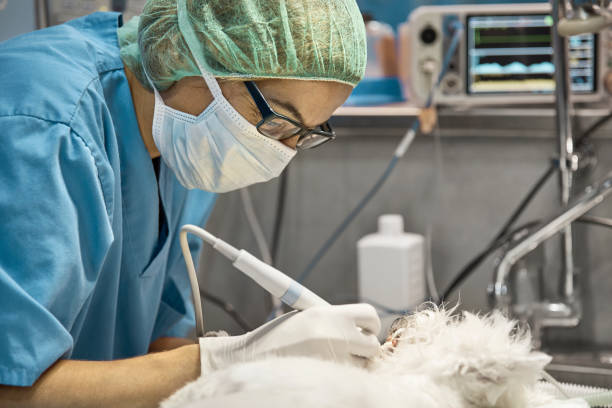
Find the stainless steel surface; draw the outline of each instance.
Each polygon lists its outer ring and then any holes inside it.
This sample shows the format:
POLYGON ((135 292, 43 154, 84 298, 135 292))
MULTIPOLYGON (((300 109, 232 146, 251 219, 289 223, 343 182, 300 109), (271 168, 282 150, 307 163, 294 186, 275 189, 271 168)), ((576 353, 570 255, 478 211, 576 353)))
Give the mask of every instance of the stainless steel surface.
POLYGON ((579 324, 582 316, 582 306, 581 299, 574 286, 575 276, 572 231, 572 222, 602 202, 605 197, 610 193, 612 184, 612 172, 603 181, 588 188, 586 192, 569 207, 574 171, 578 169, 577 157, 574 152, 571 115, 572 109, 567 55, 567 39, 560 36, 557 29, 560 19, 566 15, 564 0, 552 0, 554 62, 555 68, 555 127, 557 132, 560 200, 562 211, 544 223, 533 232, 509 248, 500 260, 495 272, 491 293, 493 306, 500 308, 530 324, 535 345, 540 346, 542 327, 574 327, 579 324), (527 305, 523 304, 512 305, 512 299, 509 291, 508 278, 517 262, 555 234, 561 234, 561 260, 560 301, 552 303, 542 298, 527 305))
POLYGON ((546 370, 556 379, 562 382, 573 383, 597 387, 603 387, 608 388, 612 387, 612 354, 610 350, 592 350, 578 352, 562 351, 548 353, 553 356, 553 361, 547 366, 546 370))
POLYGON ((560 22, 559 27, 559 32, 566 37, 587 33, 599 32, 612 24, 612 14, 609 9, 609 0, 571 0, 571 9, 560 22))
POLYGON ((585 216, 580 218, 579 222, 590 224, 596 224, 602 226, 609 227, 607 228, 612 228, 612 219, 604 217, 590 216, 585 216))
POLYGON ((36 20, 37 29, 45 28, 49 26, 49 19, 48 0, 35 0, 36 20))
MULTIPOLYGON (((556 127, 558 135, 560 199, 563 206, 567 205, 569 201, 572 183, 573 169, 570 163, 574 163, 573 156, 573 142, 571 120, 571 100, 570 83, 568 67, 568 40, 558 34, 558 27, 559 19, 565 16, 566 12, 564 0, 551 0, 552 4, 553 30, 553 46, 554 50, 553 59, 555 70, 555 91, 556 127)), ((564 277, 561 290, 563 298, 571 300, 574 295, 574 268, 572 235, 571 224, 567 224, 561 233, 562 265, 564 277)))
POLYGON ((519 311, 525 314, 521 317, 531 322, 534 341, 538 344, 540 337, 540 332, 543 327, 574 327, 579 323, 582 311, 580 300, 577 296, 563 299, 565 303, 551 303, 543 301, 530 307, 523 305, 513 309, 507 283, 512 268, 519 260, 537 248, 545 241, 562 231, 574 221, 604 201, 606 197, 612 193, 612 171, 603 180, 588 187, 584 193, 565 209, 542 224, 531 233, 510 247, 502 257, 495 271, 493 289, 491 294, 493 306, 504 310, 509 313, 519 311))

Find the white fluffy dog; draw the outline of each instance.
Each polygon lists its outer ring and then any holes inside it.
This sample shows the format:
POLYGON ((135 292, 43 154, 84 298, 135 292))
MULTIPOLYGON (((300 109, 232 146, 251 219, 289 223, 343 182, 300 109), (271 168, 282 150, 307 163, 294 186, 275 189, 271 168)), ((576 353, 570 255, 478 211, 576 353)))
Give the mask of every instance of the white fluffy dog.
POLYGON ((518 329, 515 324, 496 312, 487 316, 479 316, 465 312, 460 315, 433 307, 427 307, 394 323, 389 339, 381 349, 381 354, 364 369, 311 358, 273 358, 235 365, 203 377, 189 384, 161 404, 162 408, 244 407, 249 405, 278 408, 375 408, 440 408, 496 407, 505 408, 534 407, 589 407, 580 400, 559 401, 537 389, 536 384, 551 357, 531 350, 529 333, 518 329))

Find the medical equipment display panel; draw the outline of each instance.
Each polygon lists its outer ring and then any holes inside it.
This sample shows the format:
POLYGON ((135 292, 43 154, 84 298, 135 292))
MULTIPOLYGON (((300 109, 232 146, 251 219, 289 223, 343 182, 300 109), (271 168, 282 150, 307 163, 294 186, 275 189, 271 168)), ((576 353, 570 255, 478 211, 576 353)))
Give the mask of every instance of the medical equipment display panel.
MULTIPOLYGON (((554 92, 554 75, 552 33, 553 18, 549 15, 540 14, 536 15, 467 15, 467 92, 471 94, 492 94, 525 93, 545 94, 554 92)), ((596 91, 596 34, 584 34, 569 38, 569 70, 573 93, 592 93, 596 91)))

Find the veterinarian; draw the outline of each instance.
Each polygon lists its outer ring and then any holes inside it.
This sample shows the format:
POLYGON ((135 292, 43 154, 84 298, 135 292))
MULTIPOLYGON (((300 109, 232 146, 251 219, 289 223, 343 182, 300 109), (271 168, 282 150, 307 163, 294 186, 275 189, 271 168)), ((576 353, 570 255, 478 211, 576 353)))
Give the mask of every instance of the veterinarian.
MULTIPOLYGON (((218 194, 276 178, 298 151, 320 145, 335 137, 326 121, 363 76, 366 57, 364 25, 354 0, 149 0, 142 15, 122 26, 120 14, 98 13, 54 27, 17 37, 0 45, 0 315, 0 405, 4 407, 153 407, 190 380, 238 362, 276 355, 303 355, 359 364, 379 351, 375 335, 381 327, 373 308, 363 304, 316 308, 283 316, 243 336, 187 339, 195 324, 187 277, 179 249, 178 230, 183 224, 205 224, 218 194)), ((198 242, 191 243, 197 260, 198 242)))

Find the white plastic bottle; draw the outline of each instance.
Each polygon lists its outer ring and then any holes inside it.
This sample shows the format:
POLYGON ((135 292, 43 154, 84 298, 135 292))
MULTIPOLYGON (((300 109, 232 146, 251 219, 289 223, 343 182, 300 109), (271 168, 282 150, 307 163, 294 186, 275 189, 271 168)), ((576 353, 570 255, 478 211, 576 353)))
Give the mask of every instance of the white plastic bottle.
MULTIPOLYGON (((365 302, 375 302, 389 309, 398 310, 406 310, 419 305, 425 298, 425 239, 422 235, 404 232, 403 216, 394 214, 380 216, 378 222, 378 232, 364 237, 358 241, 358 288, 360 299, 365 302)), ((383 325, 380 337, 385 337, 388 329, 393 321, 399 315, 389 315, 379 311, 383 325)))

